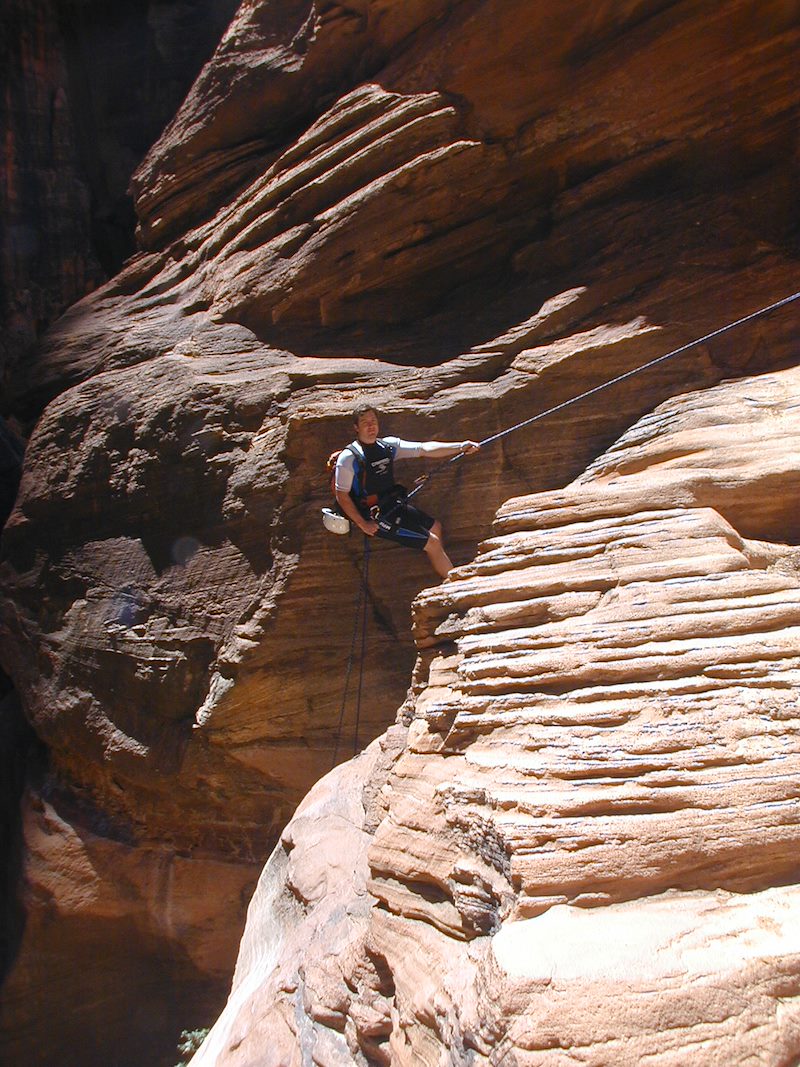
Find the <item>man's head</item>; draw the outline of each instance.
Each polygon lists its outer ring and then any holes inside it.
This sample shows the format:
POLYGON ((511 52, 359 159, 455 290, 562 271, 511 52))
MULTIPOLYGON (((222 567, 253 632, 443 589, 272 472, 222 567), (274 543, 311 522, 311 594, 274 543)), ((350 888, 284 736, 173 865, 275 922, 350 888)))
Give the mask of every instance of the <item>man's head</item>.
POLYGON ((353 420, 358 440, 366 444, 373 444, 377 438, 379 433, 379 423, 378 414, 374 408, 368 405, 361 405, 355 409, 353 416, 353 420))

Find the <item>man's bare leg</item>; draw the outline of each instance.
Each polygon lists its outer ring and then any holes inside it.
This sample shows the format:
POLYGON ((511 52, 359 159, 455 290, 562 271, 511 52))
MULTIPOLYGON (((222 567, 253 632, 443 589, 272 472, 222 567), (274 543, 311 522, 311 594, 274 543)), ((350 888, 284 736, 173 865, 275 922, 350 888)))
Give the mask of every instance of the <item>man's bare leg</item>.
POLYGON ((427 555, 432 566, 437 574, 443 578, 447 576, 453 565, 444 549, 442 538, 442 528, 438 519, 431 528, 424 550, 427 555))

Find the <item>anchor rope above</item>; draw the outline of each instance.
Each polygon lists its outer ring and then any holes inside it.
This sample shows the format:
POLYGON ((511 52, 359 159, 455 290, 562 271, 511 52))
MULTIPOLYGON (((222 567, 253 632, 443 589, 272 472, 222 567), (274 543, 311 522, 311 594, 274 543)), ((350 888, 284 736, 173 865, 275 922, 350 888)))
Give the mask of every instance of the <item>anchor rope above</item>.
MULTIPOLYGON (((727 324, 630 370, 548 408, 534 415, 477 442, 481 448, 600 392, 726 333, 745 324, 775 311, 799 299, 800 291, 793 294, 727 324)), ((416 495, 432 477, 447 467, 457 462, 470 453, 460 452, 440 463, 418 479, 416 485, 405 497, 406 501, 416 495)), ((392 514, 401 505, 397 504, 387 515, 392 514)))
MULTIPOLYGON (((744 316, 651 360, 508 427, 479 441, 481 448, 583 400, 758 318, 762 317, 800 299, 800 291, 744 316)), ((333 761, 335 766, 341 739, 345 709, 356 647, 359 626, 361 622, 361 643, 353 753, 357 752, 363 680, 364 658, 366 646, 368 579, 370 538, 365 535, 363 573, 359 586, 351 647, 346 672, 344 691, 336 734, 333 761)), ((462 451, 438 464, 418 479, 413 489, 380 517, 387 521, 408 500, 421 491, 432 477, 470 453, 462 451)))

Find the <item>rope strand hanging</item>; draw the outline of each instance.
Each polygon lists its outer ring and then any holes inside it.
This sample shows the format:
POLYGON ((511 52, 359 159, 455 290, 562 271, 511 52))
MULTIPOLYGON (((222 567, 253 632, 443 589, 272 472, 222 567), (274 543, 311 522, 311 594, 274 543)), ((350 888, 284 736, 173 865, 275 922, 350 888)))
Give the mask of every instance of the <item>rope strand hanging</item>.
POLYGON ((360 718, 364 663, 366 645, 368 585, 368 576, 370 553, 370 539, 365 536, 364 541, 363 572, 358 587, 353 629, 349 656, 346 669, 344 688, 340 708, 331 767, 335 767, 338 756, 351 677, 359 628, 361 622, 361 644, 356 706, 356 717, 353 748, 353 756, 357 754, 358 737, 360 718))

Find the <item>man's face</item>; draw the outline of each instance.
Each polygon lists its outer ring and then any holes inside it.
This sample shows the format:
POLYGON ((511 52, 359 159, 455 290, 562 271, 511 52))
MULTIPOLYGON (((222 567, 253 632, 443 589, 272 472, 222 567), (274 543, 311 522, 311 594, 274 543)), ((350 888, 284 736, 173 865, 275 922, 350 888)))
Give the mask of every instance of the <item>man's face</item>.
POLYGON ((368 444, 374 444, 379 434, 379 424, 377 414, 372 411, 367 411, 360 415, 356 423, 357 438, 363 443, 368 444))

